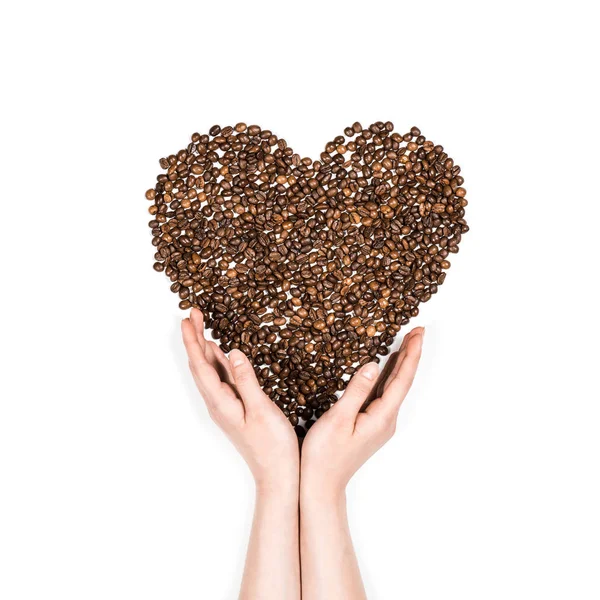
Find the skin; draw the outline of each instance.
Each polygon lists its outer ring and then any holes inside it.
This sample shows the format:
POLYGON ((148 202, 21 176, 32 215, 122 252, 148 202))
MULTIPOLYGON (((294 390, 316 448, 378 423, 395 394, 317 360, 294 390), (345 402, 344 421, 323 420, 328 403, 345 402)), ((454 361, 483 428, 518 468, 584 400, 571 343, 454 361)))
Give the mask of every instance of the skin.
POLYGON ((299 449, 296 435, 284 415, 261 390, 251 365, 243 353, 235 350, 231 352, 228 360, 217 345, 205 340, 203 319, 200 311, 192 310, 191 317, 182 321, 182 332, 192 374, 212 419, 231 440, 250 468, 256 484, 256 504, 240 595, 241 600, 296 600, 301 597, 300 582, 298 508, 299 486, 299 449))
POLYGON ((354 376, 339 401, 313 425, 303 441, 301 461, 296 434, 282 413, 261 390, 249 360, 240 352, 234 349, 227 358, 217 345, 205 340, 202 313, 193 308, 190 317, 182 321, 182 332, 192 374, 212 418, 234 444, 250 468, 256 484, 256 506, 240 594, 241 599, 264 600, 330 600, 334 598, 353 600, 366 597, 351 539, 346 510, 345 489, 354 473, 393 436, 399 409, 410 388, 416 372, 421 352, 424 330, 417 327, 405 337, 399 351, 391 356, 381 375, 375 362, 365 365, 354 376))
POLYGON ((420 357, 424 330, 418 327, 406 336, 398 353, 388 364, 388 368, 378 379, 378 366, 374 363, 367 364, 355 374, 340 400, 314 424, 306 436, 302 449, 300 503, 301 519, 302 589, 304 598, 312 600, 339 598, 346 600, 363 600, 366 596, 351 538, 347 519, 345 489, 355 472, 394 435, 398 412, 414 378, 420 357), (363 413, 360 408, 371 400, 363 413))

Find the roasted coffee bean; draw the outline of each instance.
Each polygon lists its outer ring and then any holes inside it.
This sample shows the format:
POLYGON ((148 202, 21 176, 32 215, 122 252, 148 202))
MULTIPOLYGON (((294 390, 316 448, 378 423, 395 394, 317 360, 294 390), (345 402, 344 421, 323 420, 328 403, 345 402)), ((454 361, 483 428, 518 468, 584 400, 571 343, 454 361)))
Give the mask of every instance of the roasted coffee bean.
POLYGON ((249 356, 261 386, 303 437, 316 419, 329 410, 358 367, 388 354, 396 335, 443 284, 450 265, 449 254, 457 254, 462 235, 470 229, 465 221, 466 191, 460 168, 441 146, 430 141, 414 126, 405 134, 395 133, 392 122, 376 122, 365 128, 356 122, 326 144, 317 161, 297 155, 285 140, 256 125, 212 126, 207 134, 194 133, 188 147, 159 160, 162 170, 154 187, 144 193, 150 204, 154 269, 166 275, 183 311, 196 306, 203 311, 206 324, 225 353, 236 347, 249 356))

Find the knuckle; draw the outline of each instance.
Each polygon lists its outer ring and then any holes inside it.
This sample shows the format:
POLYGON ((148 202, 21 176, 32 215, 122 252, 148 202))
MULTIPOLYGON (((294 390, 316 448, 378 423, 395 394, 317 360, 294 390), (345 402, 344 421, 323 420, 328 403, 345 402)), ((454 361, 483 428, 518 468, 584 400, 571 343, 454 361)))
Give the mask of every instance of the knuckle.
POLYGON ((239 368, 235 373, 235 379, 237 384, 243 386, 248 384, 251 380, 251 374, 249 370, 244 368, 239 368))
POLYGON ((370 391, 374 383, 373 380, 371 380, 363 376, 362 375, 357 382, 357 390, 363 393, 370 391))
POLYGON ((258 405, 253 405, 249 413, 251 413, 251 419, 259 425, 263 425, 269 421, 270 416, 263 405, 259 403, 258 405))
MULTIPOLYGON (((328 420, 337 423, 341 423, 346 421, 350 419, 350 418, 346 412, 340 408, 339 410, 331 409, 326 413, 328 420)), ((342 407, 341 403, 339 406, 342 407)))
POLYGON ((341 424, 347 422, 353 418, 344 410, 343 402, 338 402, 324 414, 321 418, 331 422, 335 424, 341 424))
POLYGON ((221 414, 217 414, 213 412, 214 413, 209 413, 212 421, 220 429, 224 431, 226 431, 227 427, 226 428, 226 423, 221 414))
POLYGON ((205 402, 208 413, 211 419, 215 422, 216 422, 217 410, 216 412, 215 406, 207 401, 205 402))
POLYGON ((207 401, 207 404, 211 413, 217 415, 222 413, 221 403, 212 401, 207 401))
POLYGON ((396 421, 394 418, 387 426, 386 432, 388 437, 388 439, 394 436, 396 431, 396 421))
POLYGON ((393 416, 390 418, 383 418, 380 422, 380 429, 387 439, 391 438, 395 434, 396 428, 396 420, 393 416))
POLYGON ((364 377, 359 377, 355 383, 354 388, 354 392, 357 396, 366 397, 370 392, 374 384, 374 382, 364 377))
POLYGON ((223 428, 227 420, 226 413, 220 403, 212 403, 208 405, 208 411, 212 421, 216 424, 221 428, 223 428))

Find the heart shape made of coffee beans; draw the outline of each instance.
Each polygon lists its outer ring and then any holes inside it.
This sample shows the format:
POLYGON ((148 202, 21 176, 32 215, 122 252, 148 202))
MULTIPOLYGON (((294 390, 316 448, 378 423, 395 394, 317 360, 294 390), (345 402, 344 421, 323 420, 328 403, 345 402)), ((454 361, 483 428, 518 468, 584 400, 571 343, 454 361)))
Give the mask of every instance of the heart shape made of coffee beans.
POLYGON ((207 325, 225 353, 237 347, 250 358, 261 386, 295 426, 299 435, 306 433, 298 421, 305 422, 307 428, 333 404, 358 366, 386 355, 398 331, 418 314, 418 305, 430 299, 445 279, 449 254, 458 252, 462 234, 469 230, 464 215, 467 202, 460 169, 441 147, 426 139, 415 126, 405 135, 394 132, 392 123, 377 122, 364 129, 358 122, 328 143, 318 159, 300 158, 284 140, 256 125, 213 126, 207 134, 194 133, 188 147, 159 161, 163 171, 154 187, 146 192, 150 208, 156 271, 164 271, 171 282, 171 291, 179 295, 181 309, 201 308, 207 325))

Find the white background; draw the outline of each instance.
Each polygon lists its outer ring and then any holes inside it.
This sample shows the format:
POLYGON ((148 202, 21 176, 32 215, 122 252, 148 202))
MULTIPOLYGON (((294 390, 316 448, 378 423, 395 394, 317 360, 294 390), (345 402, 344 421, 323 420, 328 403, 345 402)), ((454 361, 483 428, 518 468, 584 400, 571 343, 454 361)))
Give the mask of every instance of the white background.
POLYGON ((243 121, 272 129, 302 155, 316 156, 326 143, 354 121, 392 120, 401 133, 415 124, 461 164, 468 192, 468 232, 440 293, 423 306, 415 325, 427 325, 422 368, 402 411, 397 437, 362 469, 348 489, 351 527, 370 599, 598 599, 600 595, 598 324, 597 307, 600 134, 597 91, 599 47, 592 2, 263 2, 104 2, 6 2, 1 13, 1 150, 2 364, 0 420, 0 597, 4 599, 217 599, 237 596, 254 495, 245 466, 211 422, 189 378, 179 336, 180 312, 165 275, 154 273, 145 192, 159 172, 158 159, 185 146, 193 132, 243 121))

